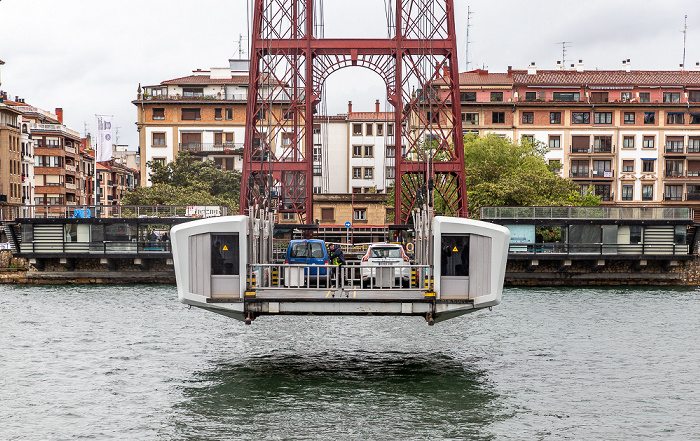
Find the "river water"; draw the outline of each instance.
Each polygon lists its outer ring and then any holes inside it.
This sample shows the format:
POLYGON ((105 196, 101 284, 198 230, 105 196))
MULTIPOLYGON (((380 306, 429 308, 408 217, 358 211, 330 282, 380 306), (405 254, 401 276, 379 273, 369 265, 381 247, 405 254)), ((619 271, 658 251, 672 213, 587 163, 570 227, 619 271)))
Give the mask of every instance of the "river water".
POLYGON ((0 440, 132 439, 136 440, 273 439, 470 439, 483 440, 564 439, 579 440, 700 439, 700 326, 700 292, 692 289, 508 289, 500 306, 428 327, 422 319, 365 317, 259 317, 251 326, 178 303, 174 286, 72 286, 28 287, 0 286, 0 440))

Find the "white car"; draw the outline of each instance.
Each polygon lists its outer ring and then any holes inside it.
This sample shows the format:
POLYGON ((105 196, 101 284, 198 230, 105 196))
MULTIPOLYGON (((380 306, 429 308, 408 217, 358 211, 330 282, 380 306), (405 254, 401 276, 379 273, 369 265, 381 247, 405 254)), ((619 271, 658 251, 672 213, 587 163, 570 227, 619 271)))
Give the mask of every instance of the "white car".
POLYGON ((411 278, 411 274, 410 261, 405 252, 402 245, 398 244, 384 243, 377 243, 370 246, 360 261, 362 281, 363 286, 368 285, 372 287, 398 287, 402 285, 409 286, 411 278))

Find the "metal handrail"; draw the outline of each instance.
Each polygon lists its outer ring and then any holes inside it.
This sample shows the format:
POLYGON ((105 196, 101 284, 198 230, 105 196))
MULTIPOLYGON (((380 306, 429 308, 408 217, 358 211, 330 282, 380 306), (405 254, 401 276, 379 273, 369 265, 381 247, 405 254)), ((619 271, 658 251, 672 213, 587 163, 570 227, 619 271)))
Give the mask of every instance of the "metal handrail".
POLYGON ((648 243, 632 244, 585 243, 554 243, 550 242, 540 243, 513 243, 509 244, 509 254, 535 254, 598 255, 686 255, 690 253, 688 244, 652 244, 648 243))
POLYGON ((480 213, 480 219, 485 220, 512 219, 583 219, 587 220, 596 219, 634 220, 639 219, 692 220, 692 214, 690 208, 686 207, 571 207, 546 207, 482 207, 480 213))

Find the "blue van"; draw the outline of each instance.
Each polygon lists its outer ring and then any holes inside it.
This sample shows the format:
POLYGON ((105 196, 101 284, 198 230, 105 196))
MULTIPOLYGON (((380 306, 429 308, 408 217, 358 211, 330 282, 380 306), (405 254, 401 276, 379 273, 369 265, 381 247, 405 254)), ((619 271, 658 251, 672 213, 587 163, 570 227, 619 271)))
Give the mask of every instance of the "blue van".
MULTIPOLYGON (((294 240, 290 241, 287 251, 285 260, 285 264, 327 265, 329 265, 329 257, 327 248, 323 240, 312 239, 306 240, 294 240)), ((327 268, 305 268, 304 275, 317 275, 317 269, 320 275, 327 275, 327 268)))

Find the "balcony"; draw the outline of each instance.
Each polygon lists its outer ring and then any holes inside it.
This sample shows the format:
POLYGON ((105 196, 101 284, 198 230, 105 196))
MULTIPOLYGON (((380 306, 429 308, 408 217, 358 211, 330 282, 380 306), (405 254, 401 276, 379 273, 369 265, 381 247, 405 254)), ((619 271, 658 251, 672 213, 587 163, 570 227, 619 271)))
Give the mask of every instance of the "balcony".
POLYGON ((187 151, 193 153, 213 153, 236 154, 242 154, 243 144, 241 143, 179 143, 179 151, 187 151))
POLYGON ((591 148, 587 146, 585 147, 576 147, 570 146, 570 152, 573 154, 587 154, 591 153, 591 148))
POLYGON ((683 154, 684 150, 683 145, 673 145, 671 146, 667 145, 664 151, 667 154, 683 154))
POLYGON ((596 153, 603 153, 610 154, 615 152, 615 146, 594 146, 593 148, 593 152, 596 153))
POLYGON ((571 171, 570 173, 570 177, 573 178, 588 178, 591 176, 590 175, 589 171, 571 171))
POLYGON ((59 124, 46 124, 30 123, 29 125, 30 131, 34 132, 36 131, 41 132, 45 132, 60 133, 64 134, 80 139, 81 137, 80 133, 76 131, 59 124))
POLYGON ((74 183, 65 183, 65 188, 68 190, 76 190, 77 188, 76 184, 74 183))
POLYGON ((683 171, 679 171, 667 170, 664 176, 667 178, 684 178, 685 176, 683 171))
POLYGON ((74 165, 66 165, 65 168, 67 172, 70 172, 75 173, 76 171, 76 166, 74 165))
POLYGON ((76 149, 72 147, 66 145, 65 150, 67 153, 76 154, 76 149))
MULTIPOLYGON (((145 101, 247 101, 247 94, 232 94, 226 95, 222 94, 212 95, 193 95, 183 96, 179 94, 173 95, 149 95, 148 93, 144 93, 141 98, 145 101)), ((286 100, 290 100, 288 96, 286 100)))
POLYGON ((687 148, 687 152, 688 154, 695 153, 700 153, 700 145, 688 145, 687 148))
POLYGON ((606 170, 608 171, 602 170, 593 170, 591 173, 591 177, 596 178, 614 178, 614 171, 606 170))

